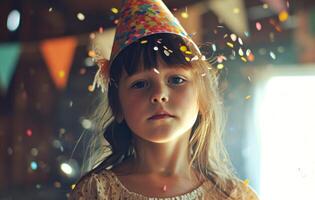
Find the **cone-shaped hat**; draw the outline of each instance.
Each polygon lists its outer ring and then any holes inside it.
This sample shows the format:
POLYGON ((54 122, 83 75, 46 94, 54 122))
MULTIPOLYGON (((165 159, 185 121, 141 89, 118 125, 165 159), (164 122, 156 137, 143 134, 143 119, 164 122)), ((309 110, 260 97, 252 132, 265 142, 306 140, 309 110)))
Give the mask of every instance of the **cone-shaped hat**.
POLYGON ((110 59, 110 64, 121 51, 126 47, 136 41, 146 36, 147 36, 159 33, 169 33, 178 35, 193 42, 188 35, 177 19, 170 11, 163 2, 162 0, 124 0, 123 3, 120 14, 119 21, 117 25, 115 37, 110 59))

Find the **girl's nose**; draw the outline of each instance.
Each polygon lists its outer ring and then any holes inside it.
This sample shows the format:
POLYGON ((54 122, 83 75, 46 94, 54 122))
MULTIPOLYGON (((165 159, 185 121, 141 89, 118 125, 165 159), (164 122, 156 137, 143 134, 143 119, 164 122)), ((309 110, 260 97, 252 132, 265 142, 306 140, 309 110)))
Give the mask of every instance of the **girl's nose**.
POLYGON ((167 90, 166 86, 158 85, 160 86, 156 86, 156 88, 152 88, 153 92, 152 90, 151 102, 154 103, 164 103, 168 101, 169 100, 168 93, 168 88, 167 90))

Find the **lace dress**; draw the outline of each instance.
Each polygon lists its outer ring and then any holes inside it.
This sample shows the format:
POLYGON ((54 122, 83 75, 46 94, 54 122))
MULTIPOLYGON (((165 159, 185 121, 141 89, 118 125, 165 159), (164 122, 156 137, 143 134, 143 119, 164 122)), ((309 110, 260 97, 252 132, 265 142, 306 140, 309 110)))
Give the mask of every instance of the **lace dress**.
MULTIPOLYGON (((70 196, 70 200, 82 200, 86 199, 105 200, 207 200, 236 199, 232 197, 227 197, 214 186, 211 181, 206 181, 198 187, 191 191, 187 193, 181 195, 169 197, 159 198, 161 197, 151 197, 145 196, 141 194, 130 191, 121 183, 117 177, 112 171, 108 170, 104 170, 98 173, 93 173, 83 178, 76 186, 72 192, 70 196)), ((245 198, 247 200, 258 200, 256 194, 248 187, 244 186, 245 198)))

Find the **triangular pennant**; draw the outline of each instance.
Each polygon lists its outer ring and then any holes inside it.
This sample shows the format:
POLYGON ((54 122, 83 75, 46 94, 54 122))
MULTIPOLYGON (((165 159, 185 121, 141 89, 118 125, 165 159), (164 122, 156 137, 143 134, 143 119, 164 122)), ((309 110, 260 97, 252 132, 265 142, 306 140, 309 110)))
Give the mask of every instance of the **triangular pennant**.
POLYGON ((227 27, 231 29, 231 31, 239 35, 240 36, 244 36, 244 33, 249 31, 246 11, 245 7, 244 2, 243 0, 210 0, 209 3, 210 8, 218 17, 223 23, 225 23, 227 27))
POLYGON ((21 47, 20 43, 6 43, 4 44, 0 44, 0 86, 2 90, 6 93, 13 75, 16 68, 17 62, 19 58, 21 51, 21 47))
POLYGON ((64 89, 66 86, 75 50, 78 42, 76 38, 74 37, 63 37, 65 38, 52 39, 41 42, 40 47, 42 53, 45 61, 48 67, 50 73, 55 84, 58 89, 64 89))

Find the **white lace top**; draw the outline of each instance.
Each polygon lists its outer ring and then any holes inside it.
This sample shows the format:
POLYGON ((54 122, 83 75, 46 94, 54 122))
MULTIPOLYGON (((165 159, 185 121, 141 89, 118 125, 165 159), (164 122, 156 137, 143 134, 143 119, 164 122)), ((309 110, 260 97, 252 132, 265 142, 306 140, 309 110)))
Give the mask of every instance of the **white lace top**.
MULTIPOLYGON (((232 196, 238 195, 234 193, 229 198, 225 195, 214 186, 211 181, 206 181, 198 187, 191 191, 187 193, 181 195, 163 198, 157 197, 151 197, 145 196, 141 194, 130 191, 121 183, 117 177, 112 171, 108 170, 104 170, 98 173, 93 173, 85 177, 77 184, 75 188, 72 192, 70 196, 70 200, 82 200, 86 199, 105 200, 213 200, 230 199, 228 200, 237 199, 232 196)), ((258 200, 256 194, 248 187, 244 186, 244 190, 240 192, 245 192, 245 200, 258 200)))

